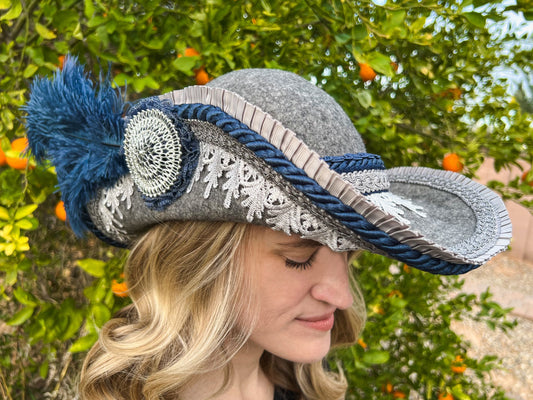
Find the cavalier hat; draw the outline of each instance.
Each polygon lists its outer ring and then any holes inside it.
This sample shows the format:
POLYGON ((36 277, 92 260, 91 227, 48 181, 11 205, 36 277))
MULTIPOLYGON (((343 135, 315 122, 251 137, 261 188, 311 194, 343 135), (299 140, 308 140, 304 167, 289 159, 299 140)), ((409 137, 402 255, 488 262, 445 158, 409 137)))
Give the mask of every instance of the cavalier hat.
POLYGON ((505 206, 498 196, 485 187, 457 173, 418 167, 386 168, 378 155, 367 154, 362 139, 341 107, 324 91, 295 74, 279 70, 259 69, 238 70, 215 79, 205 86, 194 86, 127 104, 106 78, 95 85, 72 56, 52 79, 42 78, 33 82, 30 99, 25 107, 27 134, 31 150, 38 161, 50 160, 54 164, 71 228, 80 235, 89 230, 111 245, 127 247, 153 224, 174 220, 234 221, 257 224, 315 240, 337 251, 363 249, 390 257, 422 270, 443 274, 464 273, 482 264, 509 246, 511 227, 505 206))

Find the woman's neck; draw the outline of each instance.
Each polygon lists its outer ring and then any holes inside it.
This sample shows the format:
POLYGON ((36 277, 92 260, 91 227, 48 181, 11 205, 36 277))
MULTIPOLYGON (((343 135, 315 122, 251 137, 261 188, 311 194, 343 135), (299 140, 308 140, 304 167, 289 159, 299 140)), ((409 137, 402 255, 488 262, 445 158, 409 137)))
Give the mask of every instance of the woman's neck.
POLYGON ((180 399, 189 400, 263 400, 272 400, 274 396, 274 388, 272 383, 268 379, 260 366, 260 360, 263 350, 251 344, 246 344, 236 355, 231 362, 231 369, 230 380, 227 390, 214 397, 211 396, 221 387, 224 377, 223 371, 216 371, 208 373, 197 378, 186 387, 181 394, 180 399))

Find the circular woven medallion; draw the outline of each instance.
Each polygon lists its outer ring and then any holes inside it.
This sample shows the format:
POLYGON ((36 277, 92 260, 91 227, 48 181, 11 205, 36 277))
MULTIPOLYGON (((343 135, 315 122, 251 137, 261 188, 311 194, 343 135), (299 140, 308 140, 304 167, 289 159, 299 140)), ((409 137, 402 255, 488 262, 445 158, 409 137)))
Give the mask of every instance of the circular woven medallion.
POLYGON ((124 145, 126 162, 135 183, 142 193, 150 197, 157 197, 167 192, 177 180, 181 167, 181 148, 179 135, 171 120, 162 111, 155 109, 150 109, 139 112, 131 119, 126 127, 124 145))

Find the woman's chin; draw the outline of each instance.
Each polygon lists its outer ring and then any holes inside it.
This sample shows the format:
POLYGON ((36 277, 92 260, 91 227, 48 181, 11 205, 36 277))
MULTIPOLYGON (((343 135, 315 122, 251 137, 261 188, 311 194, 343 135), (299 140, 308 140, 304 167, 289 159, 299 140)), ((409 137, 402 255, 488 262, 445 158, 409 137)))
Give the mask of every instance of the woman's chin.
POLYGON ((324 335, 322 339, 314 338, 313 340, 303 339, 300 341, 294 341, 292 345, 287 347, 281 354, 275 354, 279 357, 292 362, 308 364, 323 360, 329 352, 331 344, 330 335, 324 335))

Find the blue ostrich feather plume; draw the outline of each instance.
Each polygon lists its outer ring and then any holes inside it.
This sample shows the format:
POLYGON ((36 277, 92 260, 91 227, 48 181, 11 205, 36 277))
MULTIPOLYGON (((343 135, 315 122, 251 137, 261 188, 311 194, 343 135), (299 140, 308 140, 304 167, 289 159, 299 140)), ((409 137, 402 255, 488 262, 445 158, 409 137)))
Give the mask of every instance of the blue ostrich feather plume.
POLYGON ((109 77, 101 78, 99 84, 92 83, 75 56, 66 58, 62 71, 56 71, 52 79, 40 78, 33 82, 29 100, 23 108, 27 112, 26 127, 29 146, 37 161, 42 163, 45 159, 49 159, 56 169, 60 189, 70 224, 74 232, 80 236, 88 229, 86 205, 97 193, 98 189, 110 186, 128 172, 122 146, 124 138, 124 121, 122 117, 125 105, 120 94, 112 88, 109 77))

